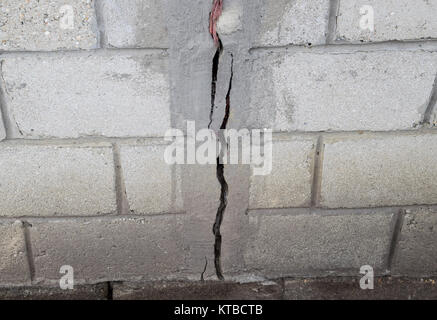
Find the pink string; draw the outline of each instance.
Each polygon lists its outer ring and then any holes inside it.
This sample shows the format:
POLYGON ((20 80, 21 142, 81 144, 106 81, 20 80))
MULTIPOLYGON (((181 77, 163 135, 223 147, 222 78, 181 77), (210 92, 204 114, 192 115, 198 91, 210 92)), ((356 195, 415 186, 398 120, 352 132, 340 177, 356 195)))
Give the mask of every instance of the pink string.
POLYGON ((210 18, 209 31, 213 39, 216 46, 219 46, 219 38, 217 32, 217 22, 222 13, 223 1, 224 0, 213 0, 213 6, 210 14, 210 18))

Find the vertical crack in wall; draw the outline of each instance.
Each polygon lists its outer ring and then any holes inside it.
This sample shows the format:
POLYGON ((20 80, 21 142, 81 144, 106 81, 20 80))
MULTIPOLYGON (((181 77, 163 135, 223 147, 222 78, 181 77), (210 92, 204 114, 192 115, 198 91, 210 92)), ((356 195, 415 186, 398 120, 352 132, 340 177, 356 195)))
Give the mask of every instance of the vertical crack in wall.
MULTIPOLYGON (((221 150, 216 160, 216 176, 221 188, 220 195, 220 202, 213 227, 213 233, 215 238, 214 247, 214 263, 217 277, 221 280, 224 280, 223 272, 221 264, 221 256, 222 238, 220 230, 227 204, 228 186, 224 174, 224 164, 221 160, 224 155, 223 147, 221 150)), ((211 101, 210 120, 208 128, 211 126, 215 107, 215 102, 217 79, 218 72, 220 61, 220 57, 223 51, 223 45, 216 31, 216 24, 222 12, 223 0, 213 0, 213 7, 210 13, 209 26, 209 30, 217 48, 212 63, 211 101)), ((226 129, 229 118, 231 106, 230 99, 232 87, 233 75, 233 56, 231 53, 231 72, 228 90, 226 96, 225 114, 220 127, 221 130, 226 129)))
POLYGON ((389 251, 387 259, 387 270, 392 271, 393 262, 396 254, 397 245, 399 240, 400 234, 402 230, 404 219, 406 213, 406 209, 400 209, 393 217, 393 226, 392 237, 390 243, 389 251))
POLYGON ((336 36, 337 23, 338 23, 337 19, 338 17, 340 5, 340 1, 338 0, 330 0, 329 12, 328 21, 328 25, 326 35, 326 43, 328 44, 332 44, 335 42, 336 36))
POLYGON ((219 38, 218 43, 218 47, 214 56, 212 66, 212 71, 211 92, 211 105, 208 128, 209 129, 212 123, 215 106, 216 87, 217 83, 218 72, 220 57, 222 53, 223 49, 223 46, 221 41, 219 38))
POLYGON ((432 118, 433 113, 434 109, 437 104, 437 74, 433 85, 433 86, 427 106, 427 107, 423 116, 423 118, 422 123, 421 121, 422 126, 429 126, 433 127, 435 125, 434 124, 431 118, 432 118))
POLYGON ((26 252, 28 266, 31 284, 33 282, 35 278, 35 266, 32 247, 31 243, 29 227, 30 229, 33 225, 26 221, 22 221, 22 226, 23 230, 24 240, 26 252))
MULTIPOLYGON (((216 218, 215 222, 213 226, 213 233, 215 237, 214 252, 214 262, 217 276, 220 280, 224 280, 221 264, 221 249, 222 239, 220 229, 223 219, 224 213, 226 209, 227 205, 228 185, 224 176, 224 164, 220 160, 224 155, 223 149, 217 158, 217 166, 216 175, 221 187, 220 199, 220 203, 217 211, 216 218)), ((226 129, 229 118, 231 105, 230 102, 230 97, 232 88, 233 74, 233 56, 231 53, 231 72, 228 89, 226 97, 226 101, 225 114, 221 124, 220 129, 222 130, 226 129)))

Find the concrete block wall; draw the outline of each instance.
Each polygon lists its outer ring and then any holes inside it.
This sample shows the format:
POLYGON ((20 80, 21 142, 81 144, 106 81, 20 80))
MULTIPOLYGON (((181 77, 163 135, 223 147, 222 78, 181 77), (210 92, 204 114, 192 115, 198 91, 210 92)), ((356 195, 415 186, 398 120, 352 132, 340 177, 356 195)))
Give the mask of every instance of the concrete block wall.
MULTIPOLYGON (((199 280, 203 271, 204 279, 214 279, 214 236, 211 231, 219 204, 220 192, 215 165, 168 165, 164 162, 165 132, 171 128, 185 129, 187 119, 196 121, 196 130, 207 128, 210 118, 212 65, 216 49, 208 31, 211 1, 191 0, 183 3, 169 0, 5 0, 0 3, 0 193, 0 286, 49 285, 59 283, 61 265, 72 265, 76 283, 88 284, 108 281, 199 280)), ((232 68, 231 108, 228 128, 273 129, 273 167, 270 175, 255 177, 249 165, 225 165, 224 173, 229 189, 222 228, 222 263, 225 279, 233 281, 300 276, 343 275, 358 276, 361 265, 371 265, 379 275, 427 276, 437 274, 437 153, 436 109, 437 95, 437 5, 434 1, 288 0, 226 0, 217 28, 224 47, 220 61, 212 128, 221 123, 232 68), (372 5, 375 25, 372 32, 360 29, 361 7, 372 5)))

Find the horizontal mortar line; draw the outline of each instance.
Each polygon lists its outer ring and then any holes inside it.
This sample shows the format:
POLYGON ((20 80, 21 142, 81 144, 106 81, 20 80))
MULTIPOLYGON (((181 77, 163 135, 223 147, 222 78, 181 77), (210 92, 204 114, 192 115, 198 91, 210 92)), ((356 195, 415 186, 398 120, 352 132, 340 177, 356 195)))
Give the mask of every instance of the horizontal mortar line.
MULTIPOLYGON (((163 137, 115 137, 91 136, 90 137, 68 138, 44 138, 40 139, 16 138, 7 138, 1 141, 0 140, 0 145, 69 145, 94 145, 98 146, 100 143, 104 146, 110 147, 114 143, 118 143, 132 145, 140 145, 149 143, 166 145, 171 143, 171 141, 165 141, 163 137)), ((417 129, 408 129, 385 131, 356 130, 350 131, 295 131, 285 132, 277 131, 273 132, 273 138, 284 138, 298 136, 307 136, 318 137, 319 135, 330 136, 378 136, 382 135, 395 136, 403 135, 402 136, 426 134, 437 134, 437 128, 418 127, 417 129)), ((187 134, 179 137, 187 138, 187 134)), ((234 129, 238 131, 242 129, 234 129)), ((248 129, 249 131, 254 129, 248 129)))
POLYGON ((169 49, 167 48, 114 48, 97 48, 93 49, 73 50, 67 50, 45 51, 0 51, 0 58, 2 57, 15 56, 19 57, 26 56, 46 56, 50 57, 63 56, 88 56, 89 54, 102 55, 107 53, 112 54, 116 53, 121 54, 128 54, 137 55, 143 53, 156 53, 158 54, 167 53, 169 49))
POLYGON ((317 137, 321 135, 325 137, 331 136, 336 137, 346 136, 357 137, 364 136, 362 137, 373 136, 379 136, 383 135, 392 136, 401 136, 429 134, 437 134, 437 129, 433 128, 419 128, 417 129, 396 130, 390 131, 373 131, 365 130, 343 131, 302 131, 280 132, 273 132, 273 137, 278 138, 290 136, 308 136, 317 137))
POLYGON ((304 207, 282 208, 266 208, 248 209, 246 212, 247 215, 254 216, 263 216, 288 215, 292 216, 303 215, 330 215, 334 216, 348 214, 374 214, 376 210, 381 213, 385 213, 389 214, 398 212, 400 210, 411 210, 423 208, 428 208, 432 210, 437 210, 437 203, 435 204, 423 204, 399 206, 389 206, 369 207, 347 208, 318 208, 304 207))
POLYGON ((147 144, 169 144, 170 142, 164 140, 164 137, 118 137, 100 137, 96 136, 94 137, 64 138, 49 138, 37 139, 15 138, 8 138, 0 142, 0 147, 3 143, 3 145, 65 145, 69 146, 72 145, 88 145, 92 146, 95 145, 98 147, 100 143, 102 146, 111 147, 113 143, 128 144, 136 145, 147 144))
POLYGON ((310 52, 319 53, 347 53, 379 51, 396 51, 403 50, 407 51, 412 50, 436 52, 437 50, 437 39, 430 39, 428 40, 422 40, 400 41, 397 40, 389 41, 362 43, 336 42, 328 44, 312 45, 311 46, 305 45, 292 45, 294 44, 279 46, 262 46, 250 48, 249 53, 260 51, 275 52, 279 52, 288 51, 297 53, 302 52, 306 53, 310 52))
POLYGON ((131 219, 136 220, 146 220, 150 218, 155 218, 173 216, 186 216, 188 212, 184 211, 178 212, 161 213, 147 214, 129 214, 119 215, 121 214, 114 215, 110 214, 102 215, 88 215, 54 216, 18 216, 16 217, 0 216, 0 222, 14 222, 18 220, 23 221, 58 221, 81 220, 118 220, 123 219, 127 220, 131 219))

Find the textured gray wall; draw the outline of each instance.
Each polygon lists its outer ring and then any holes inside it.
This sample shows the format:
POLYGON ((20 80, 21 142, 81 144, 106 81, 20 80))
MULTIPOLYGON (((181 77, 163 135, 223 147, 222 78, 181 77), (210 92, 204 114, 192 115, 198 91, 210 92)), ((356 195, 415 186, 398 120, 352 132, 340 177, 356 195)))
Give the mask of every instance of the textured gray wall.
MULTIPOLYGON (((0 100, 2 119, 0 133, 0 286, 58 283, 61 265, 73 265, 77 283, 126 280, 200 279, 207 258, 206 279, 215 279, 212 227, 219 204, 220 189, 214 165, 167 165, 164 161, 164 132, 171 127, 185 129, 187 119, 196 121, 197 129, 206 128, 210 120, 212 63, 216 49, 208 31, 211 0, 29 0, 1 0, 0 5, 0 100), (70 4, 74 10, 74 28, 62 29, 61 6, 70 4)), ((233 56, 233 83, 228 128, 273 128, 273 170, 269 176, 254 176, 249 165, 225 165, 224 174, 230 189, 222 229, 222 267, 227 280, 329 275, 358 275, 361 265, 371 264, 378 274, 407 275, 437 275, 437 133, 436 129, 437 73, 437 1, 289 0, 224 0, 224 12, 217 25, 224 48, 219 64, 216 101, 211 127, 217 129, 223 119, 233 56), (376 29, 372 32, 360 29, 360 7, 373 5, 376 29)))

